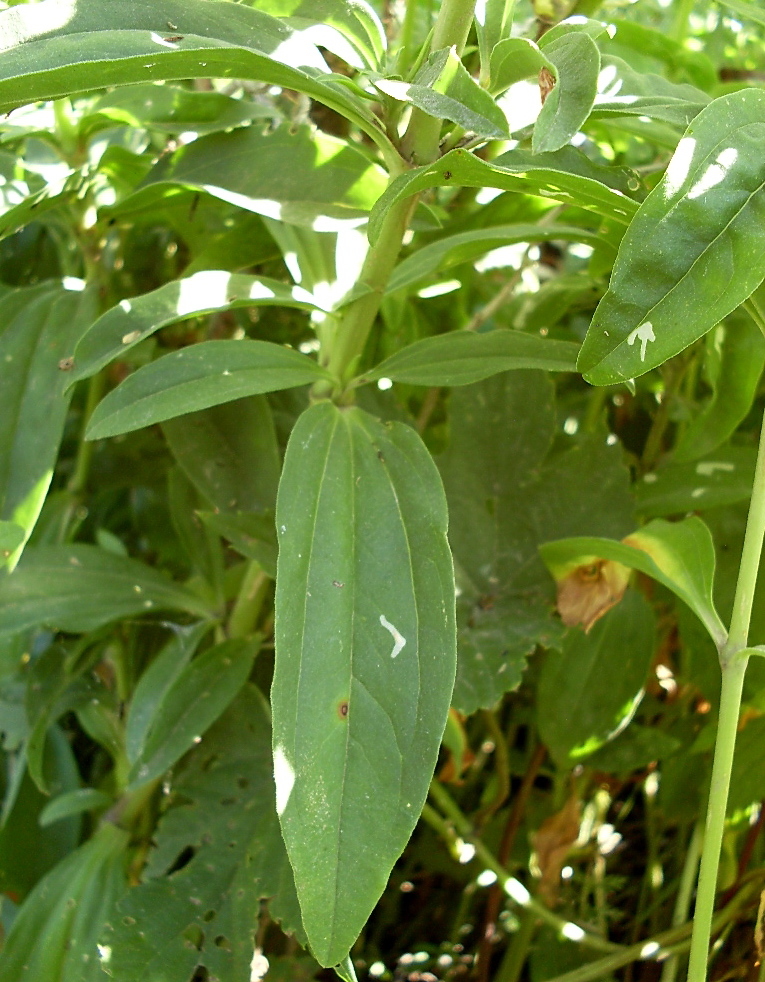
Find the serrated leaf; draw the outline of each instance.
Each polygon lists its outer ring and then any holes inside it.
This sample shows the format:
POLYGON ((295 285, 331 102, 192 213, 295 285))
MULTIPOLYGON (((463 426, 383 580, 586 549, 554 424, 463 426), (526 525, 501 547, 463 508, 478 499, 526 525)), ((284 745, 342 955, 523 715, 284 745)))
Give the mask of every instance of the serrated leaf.
POLYGON ((596 96, 600 66, 600 52, 592 39, 586 32, 574 31, 555 38, 542 46, 543 55, 555 66, 556 80, 552 90, 548 93, 534 127, 532 149, 535 154, 558 150, 567 144, 579 130, 591 111, 596 96))
POLYGON ((213 615, 201 599, 155 570, 137 561, 112 554, 90 545, 36 547, 28 550, 14 573, 0 581, 0 635, 11 634, 42 625, 69 632, 86 632, 117 619, 167 610, 182 610, 199 617, 208 618, 213 615))
POLYGON ((163 424, 163 432, 172 453, 181 468, 200 493, 220 513, 248 511, 262 513, 274 510, 281 466, 281 461, 271 409, 264 395, 247 398, 168 421, 163 424))
POLYGON ((641 571, 664 585, 679 597, 694 611, 718 646, 724 643, 727 633, 715 609, 713 595, 715 560, 714 544, 708 528, 699 518, 694 516, 672 523, 659 519, 652 521, 620 542, 597 537, 580 537, 548 542, 540 546, 540 553, 556 579, 578 566, 591 562, 593 557, 611 560, 641 571))
POLYGON ((606 446, 604 436, 587 438, 563 454, 549 455, 557 424, 552 380, 540 372, 512 372, 453 392, 450 397, 450 443, 447 451, 439 460, 450 508, 450 538, 457 571, 459 644, 454 706, 466 714, 494 706, 504 693, 519 685, 528 655, 538 645, 559 645, 563 627, 553 613, 554 595, 549 577, 537 555, 537 545, 550 536, 552 528, 573 530, 608 526, 625 534, 633 525, 628 475, 622 465, 620 448, 606 446))
POLYGON ((577 628, 569 631, 560 650, 547 651, 540 675, 536 704, 539 733, 556 763, 562 767, 572 767, 619 734, 630 721, 642 697, 643 689, 654 654, 655 622, 650 606, 635 590, 628 592, 620 603, 597 622, 588 634, 577 628))
POLYGON ((188 979, 199 964, 221 979, 247 979, 255 941, 258 902, 268 896, 270 913, 303 942, 299 910, 293 881, 275 810, 268 706, 260 693, 249 683, 186 758, 182 770, 174 776, 170 800, 154 834, 143 882, 123 899, 111 931, 104 931, 102 941, 113 949, 110 970, 114 982, 133 982, 137 979, 188 979), (192 850, 193 857, 176 871, 168 873, 192 850), (199 948, 188 943, 189 932, 195 932, 200 941, 199 948))
POLYGON ((75 362, 70 381, 89 377, 162 327, 193 317, 229 309, 262 305, 288 306, 311 311, 317 309, 316 303, 307 291, 271 279, 215 270, 207 270, 167 284, 149 293, 123 300, 96 320, 81 339, 75 351, 75 362))
POLYGON ((333 967, 345 957, 386 885, 390 870, 409 839, 426 797, 446 719, 454 678, 455 653, 453 572, 446 537, 446 505, 436 468, 416 432, 401 423, 383 424, 362 411, 319 402, 300 416, 288 444, 277 507, 277 528, 280 544, 276 600, 276 662, 272 693, 277 808, 295 876, 305 929, 319 963, 333 967))
POLYGON ((600 235, 584 228, 554 224, 548 226, 529 223, 519 223, 510 225, 492 226, 446 236, 421 248, 405 258, 394 269, 386 290, 389 294, 418 282, 435 272, 468 262, 501 246, 513 243, 559 240, 585 243, 594 246, 603 240, 600 235))
POLYGON ((744 90, 714 100, 692 122, 678 146, 662 180, 647 197, 622 240, 609 288, 596 310, 579 357, 579 369, 592 384, 608 384, 639 376, 675 355, 716 325, 755 290, 765 276, 765 193, 765 163, 760 149, 765 135, 765 92, 744 90))
POLYGON ((190 747, 199 742, 202 735, 229 705, 246 680, 261 643, 261 637, 250 640, 235 639, 223 642, 198 655, 172 678, 157 700, 152 717, 137 757, 128 778, 130 791, 159 777, 172 767, 190 747))
POLYGON ((306 385, 332 376, 307 356, 289 348, 269 342, 245 339, 202 342, 173 352, 139 369, 128 377, 99 403, 90 418, 86 432, 86 439, 93 440, 116 435, 257 394, 306 385))
POLYGON ((504 113, 487 91, 481 88, 466 70, 453 48, 447 48, 431 54, 412 82, 382 78, 374 79, 373 83, 377 89, 395 100, 410 103, 425 113, 439 119, 447 119, 476 134, 497 139, 509 138, 509 131, 504 113))
MULTIPOLYGON (((66 419, 70 398, 65 392, 69 373, 61 367, 72 355, 75 344, 95 315, 97 299, 94 292, 64 289, 60 284, 54 282, 35 287, 12 290, 0 298, 0 363, 2 367, 2 384, 0 388, 0 517, 22 527, 25 542, 37 520, 49 487, 66 419)), ((16 546, 8 561, 12 569, 20 555, 21 546, 16 546)))
POLYGON ((376 203, 370 217, 369 232, 370 241, 374 243, 379 235, 385 215, 395 203, 429 188, 446 186, 491 187, 538 195, 591 210, 626 226, 639 207, 637 203, 627 196, 629 177, 624 169, 594 164, 573 147, 566 147, 554 154, 534 155, 517 148, 487 162, 462 149, 453 150, 441 157, 436 163, 413 169, 396 178, 376 203))
POLYGON ((645 473, 635 486, 637 509, 643 516, 650 517, 680 514, 692 511, 703 511, 720 506, 749 500, 754 480, 756 453, 755 447, 723 447, 703 459, 686 463, 664 462, 656 470, 645 473))
POLYGON ((125 731, 125 751, 129 762, 133 764, 144 756, 145 745, 159 708, 170 690, 191 659, 198 645, 210 627, 209 623, 202 622, 188 627, 174 627, 174 635, 143 673, 136 687, 130 704, 125 731))
POLYGON ((549 371, 574 371, 578 346, 571 342, 551 340, 511 330, 498 329, 484 333, 458 331, 423 339, 398 351, 362 377, 363 381, 374 381, 384 377, 409 384, 433 386, 451 386, 466 385, 509 370, 528 369, 545 369, 549 371))

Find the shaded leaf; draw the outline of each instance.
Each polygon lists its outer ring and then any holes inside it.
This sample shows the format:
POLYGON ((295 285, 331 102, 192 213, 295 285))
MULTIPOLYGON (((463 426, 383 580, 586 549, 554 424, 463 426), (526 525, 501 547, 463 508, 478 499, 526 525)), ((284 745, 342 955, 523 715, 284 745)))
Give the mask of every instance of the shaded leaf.
POLYGON ((446 540, 446 505, 437 471, 416 432, 399 422, 385 425, 358 409, 341 410, 327 402, 313 405, 299 419, 288 444, 277 507, 277 527, 280 545, 276 600, 276 664, 272 692, 277 808, 296 880, 304 924, 312 950, 322 965, 333 966, 342 961, 362 928, 419 816, 436 762, 454 680, 454 590, 451 560, 446 540))
POLYGON ((197 513, 202 521, 221 536, 229 541, 232 547, 243 556, 258 562, 269 577, 275 580, 276 572, 278 547, 277 543, 274 516, 273 512, 257 513, 253 512, 219 513, 202 511, 197 513))
POLYGON ((459 331, 422 339, 398 351, 362 377, 366 381, 373 381, 383 377, 410 384, 434 386, 456 386, 469 384, 512 369, 546 369, 550 371, 574 371, 578 346, 570 342, 551 340, 511 330, 499 329, 483 333, 459 331))
POLYGON ((5 565, 17 548, 23 543, 25 535, 24 529, 20 526, 13 522, 0 521, 0 561, 0 565, 5 565))
POLYGON ((556 82, 544 101, 535 125, 532 140, 532 151, 536 154, 558 150, 565 146, 579 130, 589 114, 597 93, 600 53, 592 38, 586 32, 574 31, 554 38, 547 43, 542 39, 541 48, 544 55, 555 67, 556 82))
POLYGON ((746 89, 714 100, 691 122, 662 179, 644 202, 623 238, 608 290, 596 310, 579 357, 579 369, 592 384, 607 384, 639 376, 667 360, 710 330, 751 294, 765 277, 765 234, 763 230, 765 166, 760 147, 765 136, 765 92, 746 89))
POLYGON ((250 396, 308 384, 333 377, 309 357, 293 349, 265 341, 244 339, 201 342, 166 355, 132 373, 97 405, 88 423, 86 438, 92 440, 116 435, 250 396))
POLYGON ((53 798, 42 810, 39 817, 39 822, 42 827, 46 827, 63 819, 87 811, 104 808, 113 802, 113 798, 104 792, 91 788, 80 788, 53 798))
POLYGON ((0 634, 14 634, 26 629, 43 625, 69 632, 86 632, 117 619, 167 610, 182 610, 199 617, 210 618, 211 612, 201 599, 153 569, 137 561, 112 554, 90 545, 36 547, 27 551, 15 572, 0 582, 0 634))
POLYGON ((635 486, 638 512, 648 517, 671 515, 703 510, 749 500, 753 485, 757 450, 753 447, 721 447, 713 454, 701 460, 685 463, 665 462, 654 471, 646 473, 635 486))

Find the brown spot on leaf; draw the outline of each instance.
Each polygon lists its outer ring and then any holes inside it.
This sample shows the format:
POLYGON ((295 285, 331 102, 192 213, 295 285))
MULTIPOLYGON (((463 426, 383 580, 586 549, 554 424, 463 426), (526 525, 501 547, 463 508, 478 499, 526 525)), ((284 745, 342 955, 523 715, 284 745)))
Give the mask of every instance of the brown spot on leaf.
POLYGON ((74 362, 73 357, 69 356, 60 360, 58 363, 59 370, 64 371, 69 371, 73 368, 74 362))
POLYGON ((613 561, 596 558, 589 562, 578 566, 558 581, 557 608, 564 624, 571 626, 581 623, 586 633, 609 610, 622 599, 629 579, 630 572, 628 568, 613 561))
POLYGON ((555 78, 551 72, 544 65, 540 70, 538 80, 541 101, 544 106, 546 99, 555 86, 556 82, 555 78))
POLYGON ((349 705, 347 700, 342 700, 338 705, 337 709, 338 715, 341 719, 345 719, 348 717, 349 709, 349 705))

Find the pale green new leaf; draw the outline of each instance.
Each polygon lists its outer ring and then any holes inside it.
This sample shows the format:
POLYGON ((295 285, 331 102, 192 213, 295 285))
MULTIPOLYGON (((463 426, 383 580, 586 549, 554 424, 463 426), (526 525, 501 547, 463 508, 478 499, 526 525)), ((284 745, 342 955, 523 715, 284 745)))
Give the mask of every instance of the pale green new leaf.
POLYGON ((579 369, 592 384, 608 384, 639 376, 672 357, 715 326, 754 291, 765 276, 765 163, 761 150, 765 136, 765 93, 751 88, 716 99, 694 119, 679 144, 662 180, 645 200, 622 241, 608 291, 597 308, 579 357, 579 369))
POLYGON ((433 386, 449 386, 466 385, 509 370, 526 369, 544 369, 550 371, 574 371, 578 347, 575 343, 548 339, 511 330, 499 329, 484 333, 458 331, 423 339, 398 351, 362 377, 362 381, 374 381, 383 377, 410 384, 433 386))
POLYGON ((119 556, 90 545, 36 547, 27 551, 15 572, 0 581, 0 635, 13 634, 43 625, 74 633, 90 631, 102 625, 122 618, 168 610, 181 610, 202 618, 210 618, 212 613, 201 599, 159 572, 137 561, 119 556))
POLYGON ((555 66, 556 82, 546 98, 535 124, 532 140, 532 149, 535 154, 558 150, 567 144, 579 130, 589 114, 596 96, 600 66, 600 52, 592 39, 586 32, 574 31, 560 36, 542 46, 543 55, 555 66))
POLYGON ((514 0, 487 0, 475 6, 475 25, 479 48, 481 67, 481 80, 490 91, 494 92, 493 60, 494 52, 510 32, 512 25, 514 6, 514 0))
POLYGON ((96 320, 82 338, 76 349, 74 369, 69 377, 74 381, 91 376, 107 364, 162 327, 193 317, 239 307, 267 305, 287 306, 312 311, 318 306, 307 291, 275 280, 217 270, 197 272, 189 277, 168 283, 149 293, 121 301, 96 320))
POLYGON ((277 507, 277 530, 280 544, 276 600, 276 660, 272 697, 277 807, 300 898, 304 926, 313 952, 322 965, 334 966, 344 959, 385 887, 391 869, 409 838, 425 801, 446 720, 455 672, 454 579, 446 535, 446 503, 436 467, 415 431, 399 422, 385 425, 359 409, 340 409, 327 402, 312 406, 298 419, 287 449, 277 507))
POLYGON ((713 596, 715 553, 711 534, 702 520, 694 516, 674 523, 656 519, 630 535, 622 542, 597 537, 580 537, 548 542, 540 546, 540 553, 557 580, 579 566, 589 564, 596 558, 610 560, 640 571, 661 583, 683 600, 697 614, 718 647, 724 643, 728 633, 715 609, 713 596))
POLYGON ((92 440, 112 436, 253 395, 310 384, 321 379, 332 379, 331 375, 307 356, 297 351, 271 342, 242 339, 203 342, 175 351, 139 369, 129 376, 100 402, 89 421, 85 437, 92 440))

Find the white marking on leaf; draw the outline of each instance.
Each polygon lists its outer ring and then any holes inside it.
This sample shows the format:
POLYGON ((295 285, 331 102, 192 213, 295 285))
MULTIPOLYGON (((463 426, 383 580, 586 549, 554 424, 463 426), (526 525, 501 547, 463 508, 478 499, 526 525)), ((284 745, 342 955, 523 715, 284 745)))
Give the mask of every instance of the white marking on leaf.
POLYGON ((279 816, 284 812, 288 802, 295 783, 295 773, 281 747, 276 747, 274 753, 274 775, 276 790, 276 809, 279 816))
POLYGON ((713 475, 716 471, 731 472, 735 470, 735 464, 728 462, 719 462, 708 461, 700 462, 696 467, 696 472, 700 475, 709 477, 713 475))
POLYGON ((641 350, 640 354, 641 362, 645 360, 647 343, 656 341, 651 322, 645 322, 633 330, 626 340, 631 347, 638 338, 641 342, 641 350))
POLYGON ((397 656, 407 643, 405 638, 401 634, 394 625, 389 622, 385 616, 381 614, 380 617, 380 622, 383 627, 390 632, 394 642, 394 645, 391 654, 391 658, 396 658, 397 656))

